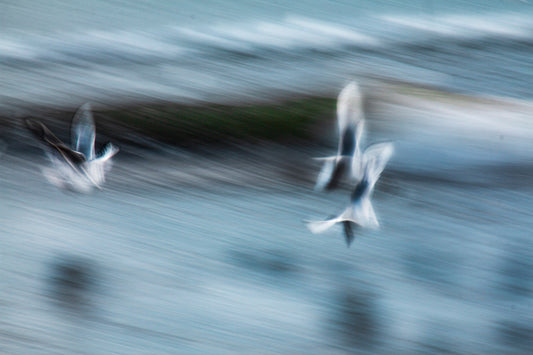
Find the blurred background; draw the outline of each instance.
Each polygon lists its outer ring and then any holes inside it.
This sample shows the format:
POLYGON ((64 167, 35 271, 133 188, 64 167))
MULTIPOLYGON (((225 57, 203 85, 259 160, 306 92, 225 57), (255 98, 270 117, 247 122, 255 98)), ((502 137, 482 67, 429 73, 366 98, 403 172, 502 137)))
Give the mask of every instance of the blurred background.
POLYGON ((247 1, 32 1, 0 1, 0 233, 0 354, 85 353, 89 354, 240 353, 533 353, 533 205, 530 200, 533 192, 533 5, 527 1, 500 0, 454 1, 247 1), (321 165, 311 158, 334 154, 337 142, 335 109, 338 92, 353 79, 362 87, 367 124, 363 145, 391 140, 397 149, 377 186, 372 200, 382 228, 376 231, 360 230, 351 248, 346 247, 340 227, 315 236, 306 229, 304 221, 324 218, 345 209, 352 186, 348 184, 330 194, 312 191, 321 165), (40 145, 23 126, 27 117, 44 122, 65 142, 70 142, 70 123, 77 108, 87 101, 92 103, 97 132, 97 151, 109 140, 121 148, 102 190, 87 195, 61 190, 46 181, 41 169, 51 166, 40 145))

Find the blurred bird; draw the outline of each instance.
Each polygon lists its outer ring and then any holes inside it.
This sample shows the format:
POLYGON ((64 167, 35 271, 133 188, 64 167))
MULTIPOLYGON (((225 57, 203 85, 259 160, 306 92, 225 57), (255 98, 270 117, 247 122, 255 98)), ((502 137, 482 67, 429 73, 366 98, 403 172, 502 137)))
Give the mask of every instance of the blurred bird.
POLYGON ((59 139, 42 123, 31 120, 26 120, 26 124, 30 131, 47 146, 47 154, 52 162, 53 168, 44 168, 43 173, 51 183, 59 187, 81 192, 89 192, 94 187, 100 189, 105 180, 105 175, 111 167, 111 158, 120 150, 111 143, 106 144, 99 155, 95 155, 95 127, 89 102, 78 109, 73 119, 71 129, 71 140, 72 148, 68 146, 59 139))
POLYGON ((324 164, 318 176, 315 190, 330 190, 337 187, 343 176, 350 171, 350 178, 357 182, 361 177, 361 153, 359 147, 364 128, 364 121, 361 94, 357 83, 351 82, 340 92, 337 102, 337 116, 339 136, 338 155, 324 158, 316 158, 319 160, 325 160, 324 164))
POLYGON ((364 152, 362 165, 363 169, 361 179, 353 191, 350 205, 339 216, 333 217, 323 221, 313 221, 308 223, 307 226, 312 233, 322 233, 338 223, 343 223, 346 241, 349 247, 355 237, 354 230, 359 227, 374 228, 378 228, 379 224, 372 206, 370 198, 376 183, 390 158, 394 150, 392 143, 381 143, 369 146, 364 152))

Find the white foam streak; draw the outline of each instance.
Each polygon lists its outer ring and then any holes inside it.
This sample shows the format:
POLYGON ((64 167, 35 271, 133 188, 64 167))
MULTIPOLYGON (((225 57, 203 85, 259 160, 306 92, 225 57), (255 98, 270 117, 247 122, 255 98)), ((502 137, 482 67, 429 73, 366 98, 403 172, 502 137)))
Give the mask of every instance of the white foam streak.
POLYGON ((115 49, 118 49, 123 52, 130 52, 133 54, 149 54, 166 55, 178 52, 178 47, 164 43, 155 36, 148 33, 140 33, 125 31, 112 32, 96 31, 92 31, 84 35, 73 38, 87 45, 96 46, 94 47, 102 46, 115 49))
MULTIPOLYGON (((216 33, 221 40, 233 42, 242 42, 256 46, 281 48, 286 49, 309 47, 316 48, 331 47, 341 45, 349 45, 372 46, 380 44, 378 40, 344 27, 314 20, 298 17, 287 17, 282 23, 261 21, 242 26, 230 26, 222 25, 216 26, 208 32, 216 33)), ((207 39, 213 40, 215 36, 211 35, 207 39)))
POLYGON ((27 59, 33 58, 35 55, 35 51, 30 47, 21 43, 12 40, 4 39, 0 38, 0 55, 18 58, 27 59))
POLYGON ((532 24, 529 18, 513 13, 511 14, 506 14, 476 15, 472 16, 464 15, 450 15, 437 17, 433 16, 422 17, 402 16, 395 16, 389 15, 380 17, 381 20, 404 27, 430 33, 453 37, 479 37, 495 35, 520 38, 528 38, 533 30, 532 24))
POLYGON ((321 35, 330 37, 355 44, 374 45, 379 45, 380 43, 378 39, 360 33, 345 27, 338 25, 332 25, 334 24, 298 17, 289 17, 286 21, 308 31, 314 31, 321 34, 321 35))

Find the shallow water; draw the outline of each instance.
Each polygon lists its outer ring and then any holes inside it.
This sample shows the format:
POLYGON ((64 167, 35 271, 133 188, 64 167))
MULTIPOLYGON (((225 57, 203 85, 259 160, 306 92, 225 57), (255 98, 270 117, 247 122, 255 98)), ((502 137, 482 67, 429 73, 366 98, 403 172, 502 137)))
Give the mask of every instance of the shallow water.
POLYGON ((343 209, 350 193, 346 187, 329 195, 313 193, 313 183, 320 166, 310 158, 329 155, 335 151, 334 111, 318 140, 306 146, 263 145, 224 150, 203 147, 195 152, 160 146, 150 152, 123 144, 103 191, 85 195, 60 191, 45 180, 39 167, 48 164, 41 152, 16 123, 1 133, 8 144, 0 165, 0 353, 317 353, 524 353, 533 352, 533 274, 531 154, 532 148, 531 103, 507 98, 531 98, 531 4, 516 1, 387 3, 383 2, 337 2, 318 7, 312 2, 280 2, 268 7, 261 3, 212 2, 208 8, 194 3, 178 9, 175 2, 136 2, 102 1, 72 5, 59 1, 39 5, 22 2, 0 4, 0 72, 0 106, 3 118, 35 112, 35 106, 72 108, 90 99, 97 105, 164 100, 175 102, 248 102, 291 95, 318 94, 333 97, 350 77, 382 76, 444 86, 454 91, 503 96, 493 100, 414 90, 406 86, 390 90, 369 85, 368 136, 364 144, 392 139, 397 150, 376 189, 373 203, 382 227, 379 231, 361 230, 351 248, 346 247, 340 228, 315 236, 305 228, 305 220, 323 218, 343 209))
POLYGON ((469 353, 531 350, 531 294, 533 286, 532 247, 528 232, 532 229, 531 184, 510 189, 412 181, 386 175, 378 188, 374 203, 383 228, 378 231, 361 231, 350 249, 346 248, 340 228, 322 235, 311 235, 302 221, 318 218, 342 209, 348 198, 345 191, 324 195, 311 192, 312 184, 261 187, 232 187, 222 183, 212 183, 210 188, 148 186, 138 191, 135 186, 122 187, 121 169, 116 169, 104 191, 89 196, 65 193, 46 183, 32 162, 8 158, 3 160, 1 221, 1 268, 0 347, 4 353, 176 353, 234 352, 311 353, 359 351, 447 351, 469 353))

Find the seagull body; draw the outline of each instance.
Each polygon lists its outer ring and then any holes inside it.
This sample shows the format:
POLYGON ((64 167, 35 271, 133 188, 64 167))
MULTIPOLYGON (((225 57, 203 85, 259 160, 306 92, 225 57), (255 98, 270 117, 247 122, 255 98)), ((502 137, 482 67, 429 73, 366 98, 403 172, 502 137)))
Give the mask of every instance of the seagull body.
POLYGON ((82 105, 73 118, 71 130, 71 139, 72 149, 58 138, 42 123, 30 120, 25 121, 27 126, 33 134, 47 145, 47 153, 52 163, 52 168, 43 168, 43 173, 50 182, 58 187, 65 188, 80 192, 89 192, 95 187, 100 189, 105 180, 105 175, 111 167, 111 158, 120 150, 111 143, 106 144, 99 155, 95 154, 95 127, 89 103, 82 105))
POLYGON ((374 187, 392 154, 394 149, 392 143, 382 143, 372 145, 366 149, 363 155, 362 170, 362 177, 353 191, 350 200, 350 205, 339 215, 323 221, 313 221, 306 224, 312 233, 322 233, 329 229, 337 223, 343 224, 347 245, 349 246, 354 239, 354 230, 359 227, 372 228, 378 228, 379 224, 370 200, 374 187))
POLYGON ((364 128, 364 119, 363 115, 360 90, 355 82, 350 82, 340 93, 337 100, 337 117, 339 141, 337 155, 324 158, 317 158, 325 161, 324 166, 319 174, 315 188, 317 190, 330 190, 337 187, 343 176, 348 172, 353 180, 359 180, 361 173, 361 154, 359 146, 364 128))

